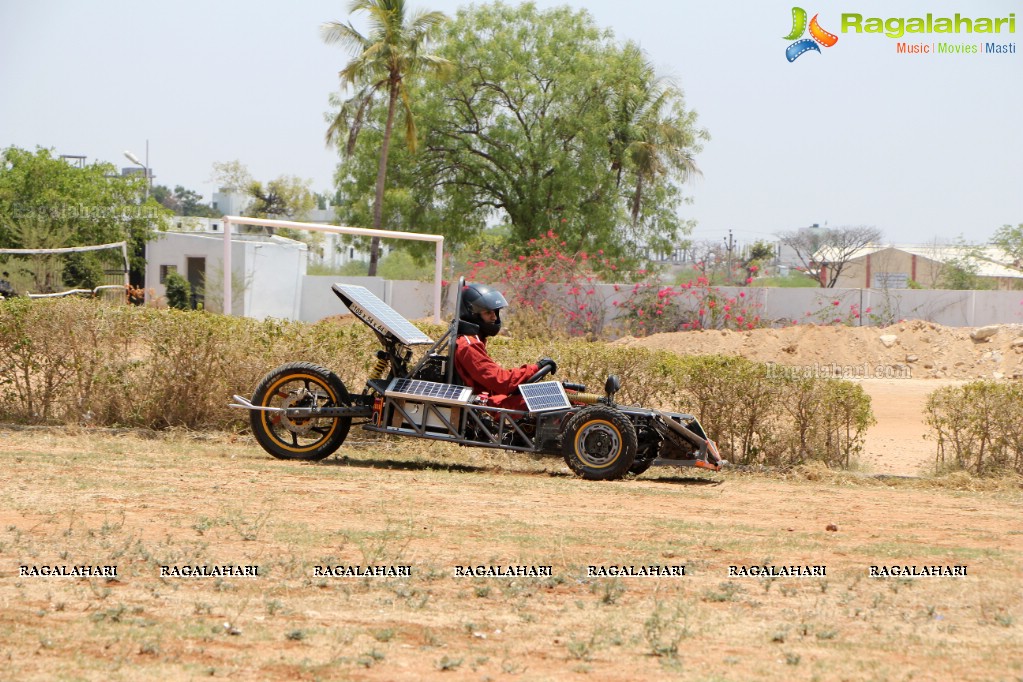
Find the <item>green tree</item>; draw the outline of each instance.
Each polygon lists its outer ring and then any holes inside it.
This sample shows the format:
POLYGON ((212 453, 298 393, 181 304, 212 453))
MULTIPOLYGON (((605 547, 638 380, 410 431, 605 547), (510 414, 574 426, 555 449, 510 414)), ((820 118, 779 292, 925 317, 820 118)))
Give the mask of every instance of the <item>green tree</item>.
POLYGON ((165 283, 167 300, 169 307, 184 310, 191 309, 192 305, 191 286, 187 279, 175 271, 170 271, 167 276, 165 283))
POLYGON ((943 265, 935 288, 951 290, 978 290, 991 289, 993 285, 978 275, 979 265, 975 259, 968 256, 961 256, 947 261, 943 265))
MULTIPOLYGON (((36 249, 56 249, 71 246, 72 234, 67 226, 53 225, 43 216, 29 215, 7 223, 18 246, 13 248, 36 249)), ((52 293, 62 289, 64 282, 63 274, 65 262, 64 257, 54 254, 34 254, 23 257, 26 264, 20 269, 22 273, 31 279, 30 293, 52 293)))
POLYGON ((1014 227, 1007 224, 997 230, 992 240, 994 244, 1003 250, 1013 258, 1015 267, 1023 267, 1023 222, 1014 227))
POLYGON ((242 191, 252 183, 253 179, 246 166, 237 160, 226 162, 213 162, 212 168, 211 180, 215 182, 222 188, 242 191))
POLYGON ((961 235, 955 245, 950 247, 957 255, 944 261, 941 266, 936 279, 935 288, 951 290, 982 290, 994 288, 993 282, 979 275, 980 266, 985 259, 981 246, 967 243, 961 235))
POLYGON ((275 219, 302 220, 316 205, 316 197, 310 188, 312 180, 304 180, 295 176, 283 175, 266 183, 252 181, 244 190, 255 200, 246 212, 252 217, 275 219))
POLYGON ((694 153, 699 150, 698 138, 705 140, 708 134, 695 128, 695 113, 684 109, 682 92, 672 80, 657 75, 653 66, 635 44, 629 43, 624 48, 620 57, 624 63, 621 73, 632 76, 612 84, 611 109, 613 132, 611 151, 612 169, 616 171, 616 184, 621 185, 624 171, 631 167, 635 188, 629 201, 632 226, 639 225, 643 204, 644 184, 655 184, 660 177, 673 176, 684 182, 700 172, 695 164, 694 153))
MULTIPOLYGON (((237 190, 251 197, 253 201, 244 212, 247 217, 286 220, 303 220, 310 211, 316 208, 319 197, 311 190, 312 180, 300 178, 296 176, 282 175, 265 183, 254 179, 244 164, 237 160, 229 162, 214 162, 212 179, 225 189, 237 190)), ((260 232, 265 231, 273 235, 276 230, 272 228, 253 228, 260 232)), ((294 235, 288 234, 297 238, 307 239, 307 235, 302 234, 294 235)))
MULTIPOLYGON (((448 28, 436 51, 458 67, 450 78, 416 81, 414 107, 422 138, 417 155, 396 149, 390 172, 395 190, 385 193, 384 223, 406 229, 444 234, 455 249, 475 242, 484 229, 497 223, 506 227, 509 245, 522 247, 552 229, 564 240, 569 251, 605 249, 610 256, 637 255, 637 245, 668 252, 692 227, 680 217, 683 156, 691 160, 704 133, 696 128, 693 115, 685 113, 680 90, 656 78, 636 46, 620 46, 611 31, 597 27, 588 13, 564 7, 541 11, 532 4, 511 7, 498 3, 463 8, 448 28), (655 123, 673 122, 681 133, 667 141, 655 123)), ((371 135, 338 170, 342 220, 364 214, 371 170, 369 160, 380 137, 371 135)))
POLYGON ((15 227, 26 221, 42 221, 51 232, 62 235, 66 246, 92 245, 125 240, 129 242, 131 283, 140 287, 144 280, 144 244, 151 236, 152 228, 169 213, 152 198, 145 200, 146 180, 142 175, 119 176, 113 164, 98 162, 79 168, 54 155, 50 149, 38 148, 33 152, 11 146, 0 154, 0 248, 28 248, 22 243, 23 227, 15 227))
POLYGON ((199 193, 179 185, 175 186, 173 190, 163 185, 157 185, 152 188, 150 193, 154 200, 169 210, 173 211, 175 215, 193 217, 219 217, 219 212, 215 211, 210 205, 202 201, 203 197, 199 193))
MULTIPOLYGON (((387 105, 384 131, 380 145, 373 211, 373 228, 381 229, 385 187, 392 130, 400 98, 404 115, 406 145, 412 152, 417 148, 416 128, 407 81, 419 73, 444 71, 450 66, 447 61, 424 51, 433 34, 446 19, 442 13, 422 11, 408 12, 404 0, 354 0, 349 6, 349 13, 366 12, 370 26, 368 34, 363 35, 351 23, 327 22, 321 26, 321 36, 327 44, 338 45, 354 53, 354 57, 339 74, 343 84, 357 90, 354 96, 342 104, 338 113, 327 132, 327 143, 337 142, 346 130, 348 134, 347 155, 353 152, 360 130, 378 93, 386 94, 387 105)), ((379 258, 379 238, 375 237, 371 241, 369 275, 375 275, 379 258)))

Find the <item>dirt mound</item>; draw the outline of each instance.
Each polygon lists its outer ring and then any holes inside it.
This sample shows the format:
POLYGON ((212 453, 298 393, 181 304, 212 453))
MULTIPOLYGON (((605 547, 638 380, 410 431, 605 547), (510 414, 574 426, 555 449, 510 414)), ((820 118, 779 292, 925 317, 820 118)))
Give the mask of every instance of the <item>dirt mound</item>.
POLYGON ((618 344, 666 350, 681 354, 714 354, 739 355, 754 361, 773 363, 823 375, 835 375, 850 378, 916 378, 991 379, 1012 378, 1023 379, 1023 325, 1009 324, 975 329, 943 326, 923 321, 906 321, 886 328, 802 325, 776 329, 759 329, 747 331, 709 330, 655 334, 644 338, 627 337, 617 340, 618 344))

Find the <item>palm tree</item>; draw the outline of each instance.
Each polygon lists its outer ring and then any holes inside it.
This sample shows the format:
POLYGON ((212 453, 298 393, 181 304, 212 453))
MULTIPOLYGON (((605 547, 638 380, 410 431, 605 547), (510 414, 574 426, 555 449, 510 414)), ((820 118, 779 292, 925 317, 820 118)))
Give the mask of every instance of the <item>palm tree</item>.
MULTIPOLYGON (((354 152, 357 137, 377 94, 385 93, 387 97, 387 116, 380 152, 373 213, 373 228, 380 229, 390 141, 399 98, 403 108, 406 144, 412 152, 416 149, 416 131, 407 80, 418 72, 446 72, 452 64, 439 56, 421 53, 435 31, 447 18, 443 13, 420 10, 408 13, 404 0, 353 0, 349 6, 349 13, 364 12, 368 14, 369 30, 365 36, 350 23, 328 22, 321 25, 321 36, 326 43, 339 45, 355 55, 339 74, 342 83, 356 90, 355 95, 343 104, 327 132, 327 144, 334 144, 347 128, 348 136, 345 154, 349 156, 354 152)), ((371 254, 368 275, 375 276, 379 257, 379 237, 374 237, 371 242, 371 254)))
POLYGON ((630 200, 630 211, 633 225, 638 224, 642 204, 644 183, 665 174, 676 173, 683 182, 700 173, 693 156, 698 149, 693 115, 684 111, 682 91, 669 79, 657 77, 653 66, 645 59, 637 46, 630 44, 625 47, 624 60, 640 60, 639 78, 624 80, 618 84, 613 107, 615 117, 611 142, 612 168, 617 174, 616 183, 620 187, 626 162, 630 162, 636 177, 636 184, 630 200))

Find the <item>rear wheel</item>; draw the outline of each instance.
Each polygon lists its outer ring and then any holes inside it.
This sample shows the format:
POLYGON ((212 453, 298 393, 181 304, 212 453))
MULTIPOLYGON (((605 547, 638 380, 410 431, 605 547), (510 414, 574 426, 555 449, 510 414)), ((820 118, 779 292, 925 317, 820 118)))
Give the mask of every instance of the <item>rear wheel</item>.
MULTIPOLYGON (((351 425, 351 417, 290 418, 281 412, 251 410, 250 421, 256 441, 275 458, 294 460, 320 460, 334 453, 345 440, 351 425)), ((278 367, 263 378, 256 388, 251 402, 256 406, 280 408, 349 406, 349 395, 342 381, 330 370, 310 363, 296 362, 278 367)))
POLYGON ((604 406, 592 406, 579 411, 568 422, 563 440, 563 454, 568 465, 576 473, 587 480, 610 480, 622 478, 633 466, 637 449, 637 435, 634 426, 626 416, 611 408, 604 406))

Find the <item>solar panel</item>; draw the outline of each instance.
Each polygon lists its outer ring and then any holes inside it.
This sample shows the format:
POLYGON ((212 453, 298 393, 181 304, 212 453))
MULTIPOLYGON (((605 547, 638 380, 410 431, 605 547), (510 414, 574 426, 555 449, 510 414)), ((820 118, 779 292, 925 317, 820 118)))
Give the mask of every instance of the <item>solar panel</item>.
POLYGON ((527 409, 531 412, 541 412, 569 408, 571 405, 561 383, 554 381, 547 381, 538 383, 519 385, 518 389, 526 401, 527 409))
POLYGON ((332 288, 354 315, 382 334, 394 336, 398 341, 407 346, 432 344, 433 340, 363 286, 337 283, 332 288))
POLYGON ((404 378, 394 378, 385 391, 385 395, 389 397, 399 397, 415 399, 425 399, 431 402, 460 405, 468 403, 472 396, 472 390, 468 387, 404 378))

